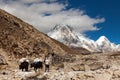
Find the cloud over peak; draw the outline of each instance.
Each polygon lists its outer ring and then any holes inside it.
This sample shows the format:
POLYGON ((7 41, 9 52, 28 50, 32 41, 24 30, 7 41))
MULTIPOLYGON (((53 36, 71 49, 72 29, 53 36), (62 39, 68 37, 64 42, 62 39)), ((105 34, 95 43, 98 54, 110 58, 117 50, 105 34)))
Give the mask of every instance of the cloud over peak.
POLYGON ((16 16, 33 25, 38 29, 43 32, 47 32, 57 24, 64 24, 72 26, 75 30, 80 32, 83 33, 86 31, 93 30, 99 30, 96 25, 96 24, 104 22, 106 20, 103 18, 92 18, 86 14, 85 14, 83 10, 76 9, 72 8, 70 9, 66 9, 66 8, 69 3, 67 4, 63 4, 58 2, 58 0, 1 0, 0 3, 0 8, 1 8, 16 16))

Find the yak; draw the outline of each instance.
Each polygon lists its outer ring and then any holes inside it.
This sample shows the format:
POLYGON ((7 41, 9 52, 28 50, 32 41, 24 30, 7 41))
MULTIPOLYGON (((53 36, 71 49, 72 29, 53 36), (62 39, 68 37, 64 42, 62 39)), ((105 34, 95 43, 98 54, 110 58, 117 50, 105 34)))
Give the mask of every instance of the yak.
POLYGON ((21 68, 23 72, 25 68, 25 71, 28 71, 29 63, 30 62, 24 61, 20 63, 19 68, 20 70, 21 68))
POLYGON ((34 70, 37 71, 37 69, 42 69, 43 67, 43 63, 40 61, 36 62, 31 63, 31 66, 30 64, 31 68, 34 67, 34 70))

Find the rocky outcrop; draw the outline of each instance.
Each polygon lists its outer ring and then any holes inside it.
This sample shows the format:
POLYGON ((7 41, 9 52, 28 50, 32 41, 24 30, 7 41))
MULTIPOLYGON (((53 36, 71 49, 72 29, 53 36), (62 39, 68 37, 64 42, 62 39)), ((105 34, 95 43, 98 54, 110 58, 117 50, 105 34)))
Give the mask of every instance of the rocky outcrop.
POLYGON ((5 59, 1 54, 0 56, 0 65, 6 65, 7 63, 5 59))

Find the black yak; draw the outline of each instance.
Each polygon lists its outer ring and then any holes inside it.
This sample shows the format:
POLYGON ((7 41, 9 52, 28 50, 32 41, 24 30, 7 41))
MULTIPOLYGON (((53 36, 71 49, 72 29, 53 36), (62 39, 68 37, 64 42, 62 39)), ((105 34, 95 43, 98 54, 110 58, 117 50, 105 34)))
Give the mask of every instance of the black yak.
POLYGON ((43 63, 40 61, 35 62, 31 63, 31 68, 34 67, 34 70, 37 71, 37 69, 42 69, 43 67, 43 63))
POLYGON ((29 63, 29 62, 25 60, 26 61, 21 62, 19 66, 19 69, 22 69, 23 72, 25 68, 25 71, 28 71, 29 63))

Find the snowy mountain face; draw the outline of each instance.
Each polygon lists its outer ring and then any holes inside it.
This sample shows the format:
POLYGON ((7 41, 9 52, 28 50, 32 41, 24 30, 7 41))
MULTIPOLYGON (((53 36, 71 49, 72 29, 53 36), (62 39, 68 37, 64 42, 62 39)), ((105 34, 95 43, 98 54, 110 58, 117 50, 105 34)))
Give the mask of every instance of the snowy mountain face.
POLYGON ((96 42, 96 45, 97 43, 99 47, 100 45, 100 49, 104 52, 111 52, 112 50, 112 52, 116 51, 120 51, 120 49, 119 45, 117 45, 113 43, 110 42, 105 36, 101 36, 96 42))
POLYGON ((98 52, 105 51, 103 52, 108 51, 115 51, 120 50, 120 45, 115 45, 115 44, 110 42, 105 36, 101 36, 97 41, 92 40, 86 37, 79 33, 75 32, 73 28, 67 25, 57 25, 46 35, 50 36, 50 37, 55 39, 61 42, 70 47, 82 47, 92 52, 98 52))
POLYGON ((64 25, 60 26, 62 25, 57 25, 52 31, 48 33, 49 36, 57 40, 59 40, 59 41, 64 43, 65 44, 70 46, 71 45, 78 46, 75 44, 77 44, 79 40, 79 36, 75 33, 77 32, 74 32, 72 28, 68 26, 64 25))

